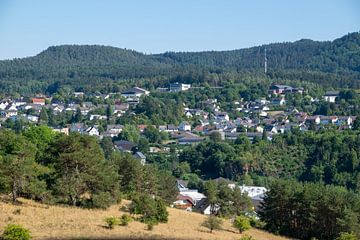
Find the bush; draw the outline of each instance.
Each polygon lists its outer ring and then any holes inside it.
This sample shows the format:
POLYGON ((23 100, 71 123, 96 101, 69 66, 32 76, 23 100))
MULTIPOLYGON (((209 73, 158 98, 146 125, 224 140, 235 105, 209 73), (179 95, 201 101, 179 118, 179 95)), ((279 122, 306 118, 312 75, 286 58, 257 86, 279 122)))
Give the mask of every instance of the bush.
POLYGON ((90 208, 96 208, 105 209, 109 207, 116 202, 116 199, 108 192, 101 192, 97 194, 93 194, 91 200, 89 204, 85 204, 90 208))
POLYGON ((353 233, 342 232, 338 238, 335 240, 356 240, 358 239, 356 235, 353 233))
POLYGON ((154 199, 148 195, 142 195, 133 198, 129 209, 130 213, 135 214, 140 214, 142 215, 141 220, 142 222, 147 223, 151 222, 155 225, 160 222, 165 224, 168 220, 168 213, 166 207, 166 205, 164 201, 158 198, 154 199))
POLYGON ((123 214, 120 219, 120 225, 122 226, 126 226, 133 220, 132 217, 126 214, 123 214))
POLYGON ((113 229, 115 225, 118 225, 119 224, 119 220, 117 218, 113 217, 107 217, 106 219, 105 217, 105 221, 107 225, 107 226, 109 229, 113 229))
POLYGON ((167 223, 168 221, 168 213, 165 202, 163 200, 159 199, 157 199, 156 202, 156 218, 159 222, 163 223, 167 223))
POLYGON ((250 221, 247 217, 243 216, 239 216, 237 217, 236 217, 234 221, 233 226, 238 229, 241 234, 242 232, 247 230, 251 228, 250 221))
POLYGON ((21 209, 17 208, 19 209, 15 209, 13 212, 14 215, 20 215, 21 213, 21 209))
POLYGON ((257 228, 259 229, 263 229, 265 227, 265 223, 264 222, 260 220, 255 217, 250 217, 249 219, 251 227, 257 228))
POLYGON ((29 230, 22 227, 21 225, 10 224, 8 225, 7 225, 3 233, 2 238, 4 240, 27 240, 31 239, 30 231, 29 230))
POLYGON ((246 235, 242 237, 238 240, 256 240, 251 236, 246 235))
POLYGON ((211 234, 213 230, 219 230, 221 229, 222 221, 222 220, 215 216, 211 215, 202 223, 202 227, 203 226, 207 228, 210 229, 211 234))
POLYGON ((155 224, 153 222, 149 222, 147 225, 147 230, 151 231, 152 230, 153 230, 155 224))

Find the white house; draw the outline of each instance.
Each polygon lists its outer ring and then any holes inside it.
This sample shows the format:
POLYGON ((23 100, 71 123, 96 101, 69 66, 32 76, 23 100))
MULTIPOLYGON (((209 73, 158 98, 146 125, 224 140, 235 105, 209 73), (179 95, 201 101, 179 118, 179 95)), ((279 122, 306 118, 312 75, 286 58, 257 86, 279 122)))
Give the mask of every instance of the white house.
POLYGON ((99 130, 95 127, 91 127, 87 128, 84 132, 84 134, 86 134, 90 136, 99 136, 99 130))
POLYGON ((177 83, 171 83, 169 88, 170 92, 174 92, 185 91, 189 90, 191 87, 191 85, 189 84, 184 84, 176 82, 177 83))
POLYGON ((230 120, 229 115, 225 112, 217 112, 215 116, 215 119, 219 121, 228 121, 230 120))
POLYGON ((191 131, 191 125, 187 122, 183 122, 179 125, 178 130, 181 131, 191 131))
POLYGON ((326 102, 335 103, 336 99, 339 95, 339 91, 327 91, 323 97, 326 102))

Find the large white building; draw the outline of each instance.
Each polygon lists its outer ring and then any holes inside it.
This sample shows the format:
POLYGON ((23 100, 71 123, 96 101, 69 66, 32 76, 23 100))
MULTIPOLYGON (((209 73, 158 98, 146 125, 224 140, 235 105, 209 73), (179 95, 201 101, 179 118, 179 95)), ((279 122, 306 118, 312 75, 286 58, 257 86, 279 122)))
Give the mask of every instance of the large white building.
POLYGON ((184 84, 176 82, 177 83, 171 83, 170 85, 170 89, 169 87, 170 92, 174 92, 185 91, 189 90, 191 87, 191 85, 189 84, 184 84))

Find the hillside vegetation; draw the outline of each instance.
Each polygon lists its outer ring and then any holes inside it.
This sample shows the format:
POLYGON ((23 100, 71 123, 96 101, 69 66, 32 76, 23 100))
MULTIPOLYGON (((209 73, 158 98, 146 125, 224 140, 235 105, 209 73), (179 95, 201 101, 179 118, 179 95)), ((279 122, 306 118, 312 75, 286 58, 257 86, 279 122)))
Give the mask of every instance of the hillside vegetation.
POLYGON ((136 239, 193 239, 200 240, 221 239, 226 240, 239 239, 246 234, 251 236, 257 240, 281 240, 286 238, 273 235, 266 232, 254 229, 247 231, 240 235, 237 230, 232 227, 229 221, 224 221, 223 230, 210 233, 208 229, 199 225, 205 220, 206 216, 200 214, 187 212, 180 210, 169 208, 169 222, 166 224, 161 224, 155 227, 152 231, 148 231, 145 224, 138 222, 131 222, 127 227, 118 226, 111 230, 105 227, 104 219, 110 216, 114 216, 118 217, 125 212, 118 211, 121 205, 126 205, 130 203, 126 201, 119 205, 114 205, 106 210, 91 210, 72 207, 51 206, 40 204, 29 200, 21 199, 21 205, 14 205, 6 203, 0 201, 0 232, 8 223, 13 223, 20 224, 30 229, 33 239, 136 239))
POLYGON ((355 32, 334 40, 322 42, 303 39, 295 42, 277 43, 244 49, 228 51, 182 52, 169 52, 162 54, 147 55, 131 50, 105 46, 89 45, 71 45, 53 46, 33 57, 19 59, 0 61, 0 87, 4 92, 13 93, 56 92, 61 86, 69 86, 78 90, 93 91, 116 91, 134 83, 151 88, 165 85, 170 81, 180 81, 198 84, 206 82, 212 84, 214 79, 219 79, 215 84, 232 81, 241 82, 245 79, 263 79, 267 77, 274 81, 281 81, 285 80, 314 82, 329 87, 360 87, 360 32, 355 32), (268 76, 263 75, 264 55, 265 48, 267 49, 268 69, 268 76))

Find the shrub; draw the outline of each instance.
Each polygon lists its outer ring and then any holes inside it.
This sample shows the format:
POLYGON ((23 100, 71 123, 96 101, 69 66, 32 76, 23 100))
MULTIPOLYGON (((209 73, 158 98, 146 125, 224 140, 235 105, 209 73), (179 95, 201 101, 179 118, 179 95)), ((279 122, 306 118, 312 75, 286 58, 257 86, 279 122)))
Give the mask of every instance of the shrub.
POLYGON ((87 207, 105 209, 109 207, 116 202, 115 198, 108 192, 99 192, 101 193, 93 194, 91 200, 89 204, 87 204, 87 207))
POLYGON ((242 237, 238 240, 256 240, 251 236, 246 235, 242 237))
POLYGON ((29 230, 22 227, 21 225, 20 225, 11 224, 7 225, 3 233, 2 238, 2 239, 7 240, 27 240, 31 239, 30 231, 29 230))
POLYGON ((105 221, 107 225, 107 226, 109 229, 113 229, 115 225, 118 225, 119 224, 119 220, 117 218, 113 217, 107 217, 106 219, 105 217, 105 221))
POLYGON ((14 215, 20 215, 21 213, 21 209, 17 208, 19 209, 15 209, 13 212, 14 215))
POLYGON ((257 228, 259 229, 263 229, 265 227, 265 223, 264 222, 260 220, 255 217, 250 217, 249 219, 251 227, 257 228))
POLYGON ((342 232, 341 234, 340 232, 340 236, 335 240, 354 240, 358 239, 356 235, 353 233, 342 232))
POLYGON ((159 222, 163 223, 167 223, 168 221, 168 213, 165 202, 164 201, 160 199, 156 199, 156 218, 159 222))
POLYGON ((132 217, 126 214, 123 214, 120 219, 120 225, 123 226, 127 226, 129 223, 130 222, 133 220, 132 217))
POLYGON ((222 220, 215 216, 211 215, 202 223, 202 227, 203 226, 207 228, 210 229, 211 234, 213 230, 219 230, 221 229, 222 221, 222 220))
POLYGON ((247 230, 251 228, 250 222, 248 218, 244 216, 239 216, 237 217, 236 217, 234 221, 233 226, 238 229, 241 234, 242 232, 247 230))

